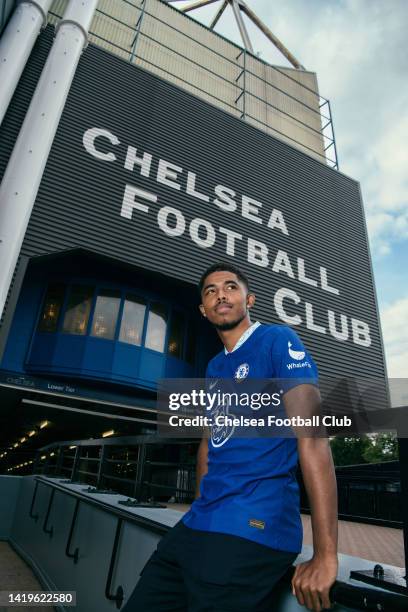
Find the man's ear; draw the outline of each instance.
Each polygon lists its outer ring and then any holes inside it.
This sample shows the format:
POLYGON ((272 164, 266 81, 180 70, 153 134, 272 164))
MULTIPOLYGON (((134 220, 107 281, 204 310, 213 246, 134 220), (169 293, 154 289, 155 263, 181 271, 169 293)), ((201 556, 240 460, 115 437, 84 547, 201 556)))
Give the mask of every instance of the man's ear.
POLYGON ((203 304, 200 304, 199 307, 199 309, 203 317, 206 317, 204 305, 203 307, 203 304))
POLYGON ((248 293, 247 296, 247 306, 248 308, 252 308, 255 303, 256 299, 255 294, 251 293, 248 293))

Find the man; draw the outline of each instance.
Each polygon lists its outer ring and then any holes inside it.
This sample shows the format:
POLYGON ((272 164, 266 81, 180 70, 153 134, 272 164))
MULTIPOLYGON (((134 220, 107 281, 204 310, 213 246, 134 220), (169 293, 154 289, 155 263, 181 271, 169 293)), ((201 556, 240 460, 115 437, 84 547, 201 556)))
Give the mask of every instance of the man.
MULTIPOLYGON (((143 570, 137 586, 125 608, 127 612, 151 612, 169 610, 191 612, 273 612, 273 587, 293 562, 301 548, 302 535, 295 470, 299 459, 311 509, 314 553, 311 560, 297 566, 292 582, 292 591, 299 603, 316 612, 330 607, 329 591, 337 576, 337 492, 333 464, 327 439, 322 437, 252 438, 235 437, 231 431, 222 437, 203 438, 198 449, 196 499, 188 513, 162 540, 143 570)), ((251 324, 249 312, 255 302, 255 296, 249 290, 247 277, 239 270, 226 262, 212 266, 203 273, 199 285, 201 300, 200 311, 216 329, 225 349, 208 364, 206 377, 213 380, 252 378, 282 380, 284 408, 288 416, 318 414, 320 399, 316 383, 317 369, 295 332, 287 326, 251 324), (286 367, 293 361, 300 367, 286 367)))

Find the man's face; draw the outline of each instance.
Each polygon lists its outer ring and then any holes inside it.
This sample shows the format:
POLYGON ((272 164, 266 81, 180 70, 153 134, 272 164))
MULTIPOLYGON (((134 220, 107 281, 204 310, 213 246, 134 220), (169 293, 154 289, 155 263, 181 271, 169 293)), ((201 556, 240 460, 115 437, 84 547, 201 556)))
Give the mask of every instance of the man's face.
POLYGON ((234 273, 226 271, 218 271, 212 273, 206 278, 202 292, 202 303, 200 306, 201 313, 219 330, 225 330, 232 329, 238 325, 245 317, 248 309, 253 305, 255 298, 254 294, 249 294, 244 283, 242 283, 234 273))

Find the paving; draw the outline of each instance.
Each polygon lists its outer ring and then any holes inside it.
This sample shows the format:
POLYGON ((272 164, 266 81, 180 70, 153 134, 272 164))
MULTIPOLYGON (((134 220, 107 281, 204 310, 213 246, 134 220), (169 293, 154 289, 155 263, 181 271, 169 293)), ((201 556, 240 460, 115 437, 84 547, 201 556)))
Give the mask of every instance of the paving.
MULTIPOLYGON (((5 591, 39 591, 44 590, 29 567, 6 541, 0 541, 0 590, 5 591)), ((56 612, 53 606, 29 606, 0 606, 0 612, 25 612, 32 610, 38 612, 56 612)))

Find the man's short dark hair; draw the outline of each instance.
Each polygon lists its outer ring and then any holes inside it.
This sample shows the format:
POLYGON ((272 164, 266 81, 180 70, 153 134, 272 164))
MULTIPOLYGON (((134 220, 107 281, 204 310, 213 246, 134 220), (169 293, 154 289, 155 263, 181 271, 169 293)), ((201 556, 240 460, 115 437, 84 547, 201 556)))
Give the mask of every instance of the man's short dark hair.
POLYGON ((219 262, 212 265, 205 270, 200 279, 198 285, 198 289, 201 296, 205 281, 207 277, 211 274, 215 272, 222 271, 230 272, 236 275, 239 280, 245 285, 249 292, 249 282, 247 276, 238 268, 232 264, 225 262, 219 262))

